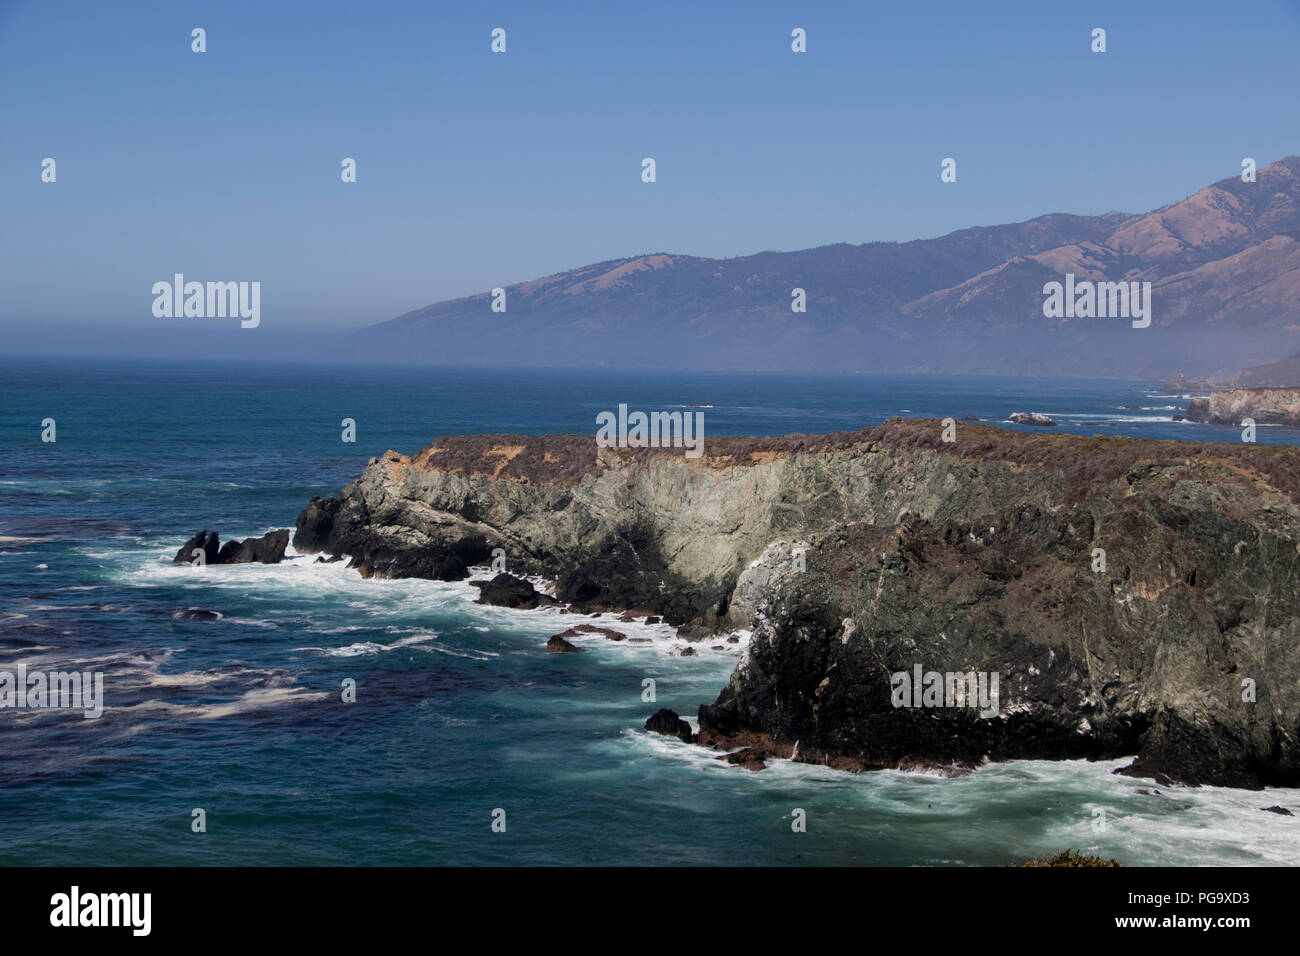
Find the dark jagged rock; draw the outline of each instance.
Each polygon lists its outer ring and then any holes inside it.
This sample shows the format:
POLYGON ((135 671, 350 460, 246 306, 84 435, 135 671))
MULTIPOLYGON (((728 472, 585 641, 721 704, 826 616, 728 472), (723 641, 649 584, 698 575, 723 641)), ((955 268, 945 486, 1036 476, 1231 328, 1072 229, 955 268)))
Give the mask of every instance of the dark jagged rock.
POLYGON ((257 563, 270 564, 280 563, 283 559, 289 542, 289 529, 281 529, 257 538, 248 538, 241 541, 229 540, 220 550, 217 563, 222 564, 257 563))
POLYGON ((547 640, 546 649, 552 652, 575 653, 582 652, 582 648, 576 646, 558 634, 547 640))
POLYGON ((450 567, 447 557, 504 549, 520 573, 556 579, 575 609, 642 608, 677 626, 752 628, 753 637, 726 690, 700 712, 701 742, 728 750, 741 746, 789 749, 797 759, 850 769, 905 765, 963 774, 987 759, 1136 757, 1128 772, 1182 783, 1295 786, 1300 783, 1300 460, 1294 448, 1041 434, 963 423, 950 443, 940 420, 893 420, 859 432, 772 438, 711 437, 701 458, 688 460, 680 449, 597 449, 589 436, 457 436, 441 438, 413 458, 387 452, 331 504, 313 500, 298 524, 305 543, 351 556, 364 572, 434 576, 450 567), (986 717, 967 706, 894 707, 893 677, 918 665, 926 672, 999 675, 999 702, 986 717))
POLYGON ((678 714, 670 709, 662 708, 645 721, 644 730, 664 735, 676 737, 687 743, 692 743, 696 740, 688 722, 680 718, 678 714))
POLYGON ((1261 808, 1264 811, 1287 816, 1291 816, 1293 815, 1292 811, 1285 807, 1278 805, 1261 808))
POLYGON ((203 552, 205 564, 214 564, 218 562, 219 548, 218 532, 202 529, 184 544, 173 559, 173 563, 190 564, 197 558, 196 551, 203 552))
MULTIPOLYGON (((469 566, 487 561, 491 553, 482 537, 473 534, 457 535, 451 538, 437 537, 412 528, 396 534, 378 531, 372 524, 372 516, 368 506, 344 508, 344 500, 315 496, 297 518, 294 546, 300 552, 350 556, 350 565, 366 577, 403 578, 412 577, 451 581, 462 580, 469 575, 469 566)), ((383 460, 372 462, 372 468, 391 461, 390 452, 383 460)))
POLYGON ((581 624, 567 629, 558 636, 563 638, 579 636, 590 634, 600 634, 613 641, 626 641, 626 635, 619 631, 587 624, 581 624))
POLYGON ((259 538, 249 538, 242 541, 232 540, 220 547, 217 532, 204 529, 187 541, 174 558, 173 563, 193 563, 195 549, 203 550, 205 563, 210 565, 248 563, 254 562, 272 564, 282 562, 289 540, 289 531, 285 529, 271 532, 259 538))
POLYGON ((1185 419, 1190 422, 1199 423, 1210 423, 1210 407, 1208 398, 1193 398, 1190 402, 1189 406, 1186 412, 1185 419))
POLYGON ((298 517, 293 541, 295 549, 304 553, 313 553, 328 550, 334 521, 341 504, 338 498, 324 498, 314 496, 298 517))
POLYGON ((766 768, 766 753, 750 748, 745 748, 738 751, 724 755, 718 759, 724 760, 728 763, 752 771, 760 771, 766 768))
POLYGON ((487 581, 475 581, 469 582, 481 592, 476 603, 519 609, 530 610, 543 605, 553 605, 558 603, 555 599, 539 591, 528 581, 503 572, 487 581))
POLYGON ((556 593, 563 600, 576 604, 589 604, 598 600, 604 607, 652 607, 668 623, 682 623, 692 618, 717 597, 708 595, 698 586, 669 571, 652 534, 644 529, 630 529, 621 537, 607 539, 599 545, 579 564, 562 569, 556 579, 556 593))
MULTIPOLYGON (((715 704, 700 710, 701 738, 726 747, 735 736, 760 731, 781 742, 801 741, 801 750, 850 757, 877 768, 924 761, 938 767, 988 759, 1139 756, 1125 772, 1138 776, 1246 787, 1293 784, 1300 775, 1300 755, 1275 737, 1266 706, 1295 707, 1294 697, 1281 689, 1300 672, 1295 654, 1259 659, 1253 634, 1268 619, 1288 634, 1300 618, 1293 593, 1277 593, 1277 580, 1299 574, 1295 540, 1269 540, 1245 525, 1248 498, 1231 492, 1225 475, 1193 470, 1181 462, 1171 475, 1159 468, 1136 470, 1106 499, 1052 512, 1021 504, 975 521, 907 519, 895 529, 857 525, 813 541, 804 573, 787 578, 758 619, 748 653, 715 704), (896 706, 895 675, 913 677, 917 664, 926 672, 999 675, 999 698, 988 714, 969 706, 896 706), (1271 705, 1243 703, 1242 678, 1267 673, 1271 705), (1093 547, 1105 549, 1109 570, 1092 572, 1093 547), (1175 482, 1180 489, 1179 507, 1164 500, 1175 482), (1198 688, 1194 706, 1184 706, 1189 688, 1198 688), (1250 551, 1227 545, 1249 539, 1250 551)), ((1275 498, 1267 508, 1295 509, 1275 498)))

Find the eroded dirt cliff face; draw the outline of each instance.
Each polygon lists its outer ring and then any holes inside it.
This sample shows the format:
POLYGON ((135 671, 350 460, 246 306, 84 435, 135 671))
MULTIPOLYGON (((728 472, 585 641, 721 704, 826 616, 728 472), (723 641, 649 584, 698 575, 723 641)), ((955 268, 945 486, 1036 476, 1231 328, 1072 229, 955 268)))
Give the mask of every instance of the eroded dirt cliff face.
POLYGON ((299 517, 296 548, 349 555, 364 574, 458 578, 501 547, 509 570, 553 577, 559 598, 579 604, 646 609, 676 623, 754 627, 751 648, 715 704, 701 709, 701 742, 724 746, 761 740, 775 752, 850 767, 975 763, 984 758, 1138 755, 1133 772, 1242 786, 1300 782, 1300 611, 1295 600, 1300 539, 1300 457, 1294 449, 1019 434, 961 422, 949 443, 939 421, 893 421, 861 432, 765 439, 710 438, 698 460, 671 449, 598 449, 593 438, 505 436, 444 437, 411 459, 389 451, 336 499, 314 499, 299 517), (927 702, 919 690, 899 706, 898 674, 918 674, 997 675, 997 707, 927 702))

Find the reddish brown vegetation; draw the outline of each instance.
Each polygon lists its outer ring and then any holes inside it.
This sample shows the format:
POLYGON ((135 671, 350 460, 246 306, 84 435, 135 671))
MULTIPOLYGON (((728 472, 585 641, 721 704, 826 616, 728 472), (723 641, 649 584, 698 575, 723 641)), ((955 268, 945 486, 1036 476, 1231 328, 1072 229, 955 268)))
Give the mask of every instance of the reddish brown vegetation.
MULTIPOLYGON (((1030 434, 970 423, 959 423, 957 442, 941 441, 942 425, 937 419, 895 419, 859 431, 812 435, 795 434, 775 437, 707 436, 704 456, 693 461, 701 467, 753 466, 777 457, 820 453, 874 442, 882 450, 926 450, 967 460, 999 461, 1060 471, 1064 476, 1068 504, 1082 499, 1090 489, 1111 482, 1140 462, 1196 461, 1220 463, 1255 474, 1300 504, 1300 453, 1293 447, 1154 440, 1104 436, 1081 437, 1057 434, 1030 434)), ((557 484, 573 484, 602 469, 601 461, 643 464, 656 457, 684 457, 682 448, 597 448, 594 436, 465 435, 441 437, 413 458, 413 465, 441 470, 557 484)))

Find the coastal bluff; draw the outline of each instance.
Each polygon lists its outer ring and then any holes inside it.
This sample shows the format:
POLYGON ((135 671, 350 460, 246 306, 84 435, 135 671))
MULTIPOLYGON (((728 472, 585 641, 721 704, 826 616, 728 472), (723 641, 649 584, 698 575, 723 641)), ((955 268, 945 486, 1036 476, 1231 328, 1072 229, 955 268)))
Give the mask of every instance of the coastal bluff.
POLYGON ((1236 388, 1215 391, 1206 397, 1192 398, 1185 416, 1191 422, 1241 426, 1244 419, 1250 418, 1257 424, 1275 424, 1300 428, 1300 388, 1236 388))
POLYGON ((500 549, 509 571, 554 579, 556 598, 581 608, 640 608, 681 626, 753 629, 749 648, 715 702, 701 707, 699 742, 852 769, 907 766, 969 768, 987 759, 1136 757, 1126 772, 1170 781, 1252 787, 1300 784, 1300 449, 1277 447, 1020 433, 962 422, 949 443, 938 420, 893 420, 861 431, 768 438, 710 437, 698 459, 671 448, 601 448, 591 436, 443 436, 412 457, 387 451, 336 497, 311 499, 298 518, 293 544, 299 552, 346 555, 363 575, 461 580, 500 549), (997 675, 996 707, 899 704, 896 675, 921 672, 997 675))

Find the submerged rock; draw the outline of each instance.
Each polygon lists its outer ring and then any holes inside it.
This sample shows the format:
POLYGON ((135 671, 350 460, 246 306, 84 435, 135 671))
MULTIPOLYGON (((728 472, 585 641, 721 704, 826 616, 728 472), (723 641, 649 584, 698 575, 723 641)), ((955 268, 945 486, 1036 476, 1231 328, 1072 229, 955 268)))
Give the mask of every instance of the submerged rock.
POLYGON ((619 631, 588 624, 579 624, 564 631, 558 636, 564 638, 592 634, 600 634, 613 641, 622 641, 626 639, 626 635, 619 631))
POLYGON ((759 771, 766 768, 765 754, 750 748, 745 748, 736 752, 724 755, 718 759, 724 760, 728 763, 753 771, 759 771))
POLYGON ((576 646, 560 635, 556 635, 547 640, 546 649, 553 652, 572 653, 582 652, 583 649, 576 646))
POLYGON ((676 633, 678 637, 692 643, 698 643, 704 640, 714 637, 715 632, 710 628, 696 624, 690 624, 678 628, 676 633))
POLYGON ((171 616, 173 620, 220 620, 224 616, 219 612, 202 608, 190 607, 176 610, 171 616))

